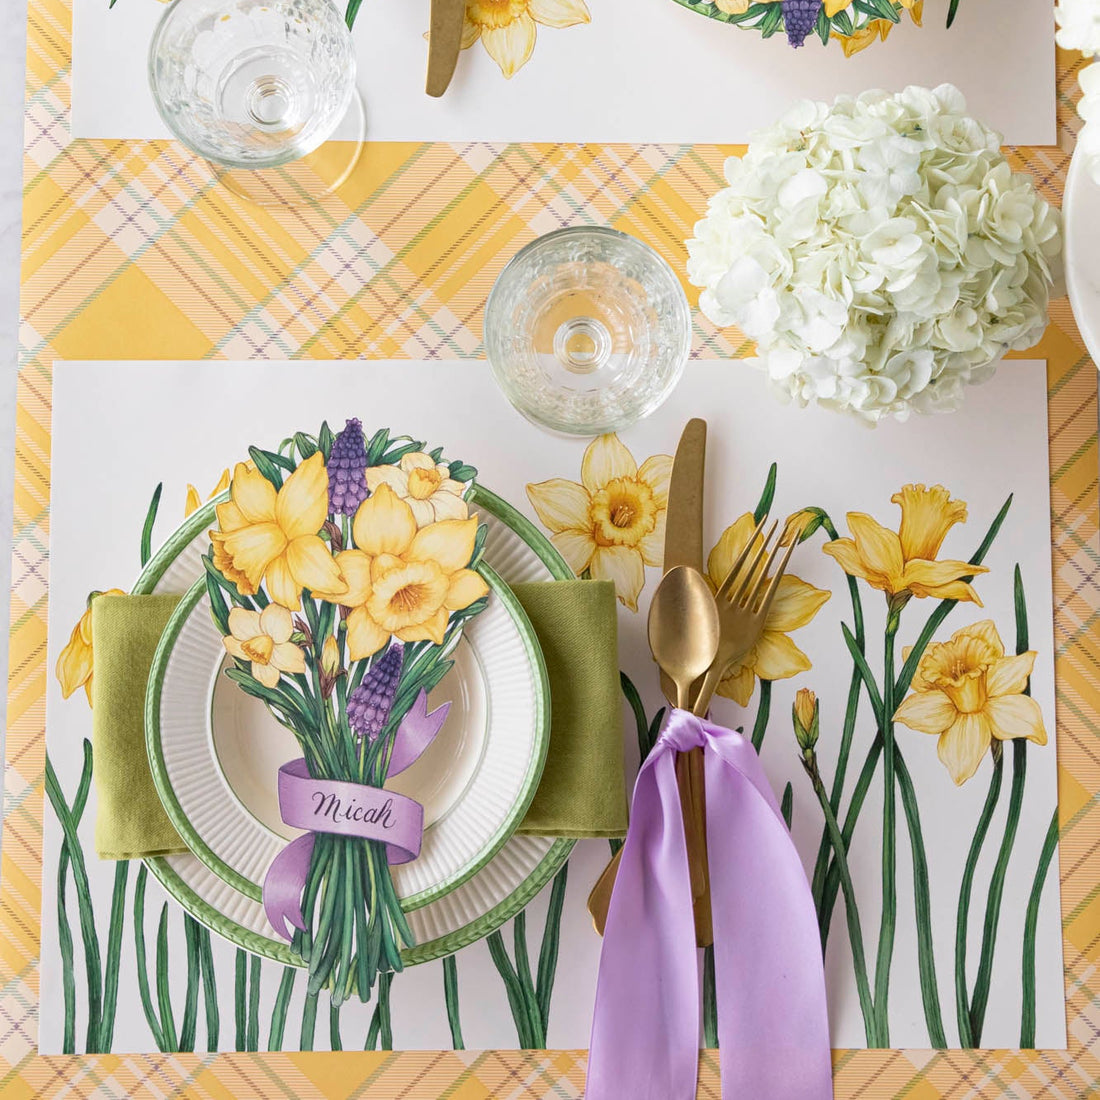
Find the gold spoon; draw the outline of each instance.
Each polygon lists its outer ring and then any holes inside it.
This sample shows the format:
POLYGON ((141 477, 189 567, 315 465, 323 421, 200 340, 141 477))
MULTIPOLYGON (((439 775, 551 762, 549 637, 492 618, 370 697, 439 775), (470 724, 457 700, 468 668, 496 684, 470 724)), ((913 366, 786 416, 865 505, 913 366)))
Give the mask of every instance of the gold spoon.
POLYGON ((720 631, 718 610, 713 594, 701 573, 690 566, 677 566, 665 574, 654 595, 648 616, 648 633, 650 648, 655 661, 676 687, 677 707, 688 710, 692 685, 709 669, 717 653, 720 631))
MULTIPOLYGON (((719 642, 718 609, 707 582, 697 570, 689 566, 678 566, 666 573, 653 597, 648 618, 649 643, 654 659, 676 687, 676 706, 688 710, 691 687, 710 667, 717 653, 719 642)), ((602 935, 621 856, 621 848, 601 875, 589 896, 588 907, 597 931, 602 935)), ((697 885, 701 894, 707 869, 692 863, 693 892, 697 885)), ((697 816, 685 806, 684 819, 686 830, 690 830, 697 816)), ((695 837, 688 837, 688 852, 698 851, 700 846, 695 837)))

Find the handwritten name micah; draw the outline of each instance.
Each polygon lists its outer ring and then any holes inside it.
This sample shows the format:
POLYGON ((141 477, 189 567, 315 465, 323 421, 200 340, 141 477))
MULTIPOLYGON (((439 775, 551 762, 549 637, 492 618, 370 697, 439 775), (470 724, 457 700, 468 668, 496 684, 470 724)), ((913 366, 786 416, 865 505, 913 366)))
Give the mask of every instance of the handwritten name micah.
POLYGON ((392 818, 393 803, 391 798, 387 798, 381 806, 364 806, 353 799, 345 806, 335 793, 318 790, 311 793, 315 803, 314 815, 328 818, 334 822, 347 821, 372 823, 387 829, 393 828, 395 824, 392 818))

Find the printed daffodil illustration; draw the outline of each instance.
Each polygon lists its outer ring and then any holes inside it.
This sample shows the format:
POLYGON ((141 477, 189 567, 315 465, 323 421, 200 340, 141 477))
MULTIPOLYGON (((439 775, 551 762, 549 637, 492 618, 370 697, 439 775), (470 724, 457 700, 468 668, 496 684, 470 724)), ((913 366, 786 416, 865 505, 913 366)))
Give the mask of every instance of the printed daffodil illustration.
POLYGON ((73 629, 68 642, 59 655, 55 670, 64 698, 68 698, 80 687, 84 687, 88 703, 92 704, 93 665, 92 602, 101 595, 121 596, 126 594, 122 590, 113 588, 103 592, 95 592, 88 597, 86 609, 73 629))
POLYGON ((429 455, 421 452, 413 452, 402 457, 397 465, 387 465, 369 468, 364 472, 369 492, 375 493, 381 484, 388 484, 399 497, 408 504, 419 526, 443 520, 465 520, 468 516, 468 507, 463 497, 466 486, 450 477, 448 464, 435 462, 429 455))
POLYGON ((1035 650, 1008 656, 993 621, 985 620, 957 631, 947 642, 930 644, 919 662, 912 684, 912 692, 895 712, 894 719, 916 731, 938 736, 938 755, 957 785, 972 777, 995 739, 1002 741, 1021 737, 1043 746, 1047 738, 1039 703, 1024 693, 1036 659, 1035 650))
POLYGON ((329 549, 318 535, 328 516, 328 478, 323 457, 319 452, 302 462, 278 490, 263 474, 241 462, 234 469, 230 500, 216 506, 219 528, 211 531, 214 566, 245 595, 254 595, 263 581, 274 601, 291 610, 298 610, 303 587, 315 594, 334 597, 348 591, 329 549))
POLYGON ((251 673, 260 683, 269 688, 277 686, 281 673, 303 673, 307 670, 303 650, 290 640, 294 628, 290 610, 272 602, 260 612, 234 607, 229 612, 228 620, 231 633, 223 638, 224 647, 231 656, 251 663, 251 673))
MULTIPOLYGON (((192 484, 187 484, 184 514, 185 518, 193 514, 201 505, 202 499, 197 488, 192 484)), ((230 472, 227 467, 223 472, 217 483, 206 499, 211 500, 226 490, 230 484, 230 472)))
POLYGON ((629 450, 614 433, 596 438, 587 448, 581 464, 581 483, 558 478, 527 486, 528 497, 541 522, 551 531, 551 541, 577 575, 587 572, 594 578, 613 581, 620 602, 636 612, 638 598, 645 582, 645 566, 661 566, 669 483, 672 461, 668 455, 654 455, 639 467, 629 450))
POLYGON ((585 0, 467 0, 462 42, 462 49, 470 48, 480 39, 491 58, 496 62, 505 78, 510 78, 527 63, 535 47, 538 25, 554 28, 565 28, 590 22, 591 17, 585 0))
MULTIPOLYGON (((811 669, 811 660, 788 636, 790 632, 807 625, 830 597, 830 592, 819 589, 788 572, 781 579, 763 631, 755 644, 730 670, 720 683, 717 692, 742 706, 749 704, 757 679, 772 681, 789 678, 811 669)), ((723 533, 708 557, 707 575, 712 588, 716 590, 752 537, 757 525, 752 513, 745 513, 723 533)), ((756 541, 761 545, 764 537, 758 534, 756 541)))
POLYGON ((944 487, 909 484, 890 499, 901 508, 902 516, 899 532, 890 531, 866 513, 848 512, 847 519, 852 538, 840 538, 825 544, 824 551, 835 559, 848 575, 862 579, 891 598, 906 600, 911 596, 970 601, 982 606, 977 592, 965 578, 988 572, 987 568, 962 561, 937 559, 943 541, 953 525, 967 520, 966 502, 952 499, 944 487))
POLYGON ((351 660, 361 660, 377 652, 393 637, 404 642, 427 640, 442 645, 452 612, 465 609, 489 592, 485 580, 467 567, 472 557, 478 525, 477 516, 462 520, 444 520, 419 528, 410 504, 399 498, 390 485, 383 483, 359 508, 351 526, 356 548, 341 552, 336 559, 349 588, 334 600, 351 609, 347 619, 347 639, 351 660))

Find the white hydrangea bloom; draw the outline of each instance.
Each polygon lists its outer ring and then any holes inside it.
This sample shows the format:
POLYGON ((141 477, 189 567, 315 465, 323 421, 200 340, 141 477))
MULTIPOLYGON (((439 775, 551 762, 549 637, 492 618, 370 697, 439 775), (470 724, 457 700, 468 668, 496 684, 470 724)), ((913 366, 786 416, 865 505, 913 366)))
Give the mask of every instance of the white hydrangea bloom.
POLYGON ((1055 7, 1055 16, 1058 27, 1056 38, 1059 45, 1067 49, 1078 50, 1090 57, 1100 52, 1100 0, 1058 0, 1055 7))
POLYGON ((864 421, 958 408, 967 385, 990 377, 993 362, 1008 350, 1030 347, 1044 332, 1050 288, 1060 281, 1061 216, 1039 196, 1029 176, 1014 173, 1000 151, 1000 136, 966 114, 965 100, 955 87, 944 85, 934 89, 911 87, 896 95, 875 91, 826 103, 800 102, 767 131, 754 135, 745 156, 725 163, 726 188, 713 197, 689 244, 688 276, 701 289, 700 308, 716 325, 736 325, 757 343, 757 363, 784 398, 852 412, 864 421))

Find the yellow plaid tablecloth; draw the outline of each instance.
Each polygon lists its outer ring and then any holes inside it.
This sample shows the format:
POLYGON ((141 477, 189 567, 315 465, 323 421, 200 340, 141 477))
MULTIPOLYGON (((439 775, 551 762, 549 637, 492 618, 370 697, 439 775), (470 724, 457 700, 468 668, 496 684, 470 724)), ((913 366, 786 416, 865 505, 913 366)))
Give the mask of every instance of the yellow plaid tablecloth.
MULTIPOLYGON (((538 234, 572 223, 606 223, 647 240, 683 271, 685 238, 720 180, 726 149, 716 147, 385 144, 370 147, 339 208, 272 213, 240 204, 179 146, 163 142, 69 141, 70 10, 67 0, 37 0, 31 5, 28 56, 21 343, 15 469, 15 529, 5 804, 0 879, 0 1096, 340 1096, 399 1098, 569 1098, 583 1093, 585 1051, 411 1053, 38 1056, 36 1052, 41 894, 52 361, 59 358, 453 358, 479 355, 481 311, 494 277, 518 247, 538 234)), ((1064 300, 1054 303, 1052 328, 1034 354, 1049 360, 1052 513, 1057 653, 1062 899, 1069 1050, 1016 1052, 837 1051, 835 1061, 837 1098, 1077 1098, 1100 1094, 1100 819, 1097 717, 1100 707, 1100 553, 1097 546, 1097 375, 1064 300)), ((1048 200, 1060 202, 1074 132, 1077 55, 1061 55, 1058 82, 1062 149, 1014 149, 1014 167, 1031 170, 1048 200)), ((736 358, 748 345, 696 318, 695 356, 736 358)), ((718 1098, 717 1055, 704 1052, 699 1095, 718 1098)))

